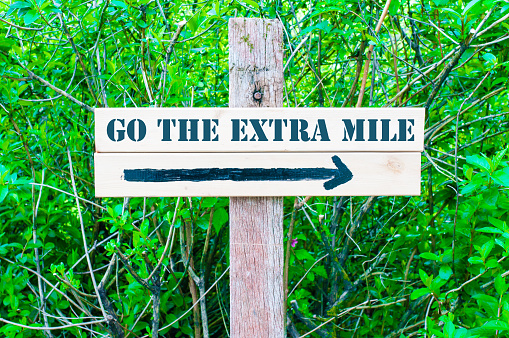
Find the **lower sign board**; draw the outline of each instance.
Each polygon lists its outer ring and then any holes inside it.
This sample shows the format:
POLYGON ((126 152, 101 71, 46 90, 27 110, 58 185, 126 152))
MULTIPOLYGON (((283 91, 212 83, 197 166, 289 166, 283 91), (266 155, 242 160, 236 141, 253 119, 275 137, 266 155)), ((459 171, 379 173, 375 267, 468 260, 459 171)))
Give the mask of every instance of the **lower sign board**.
POLYGON ((188 196, 293 196, 298 195, 317 196, 420 195, 420 152, 346 152, 344 153, 194 153, 190 154, 170 153, 137 154, 107 153, 95 153, 95 177, 96 197, 165 197, 188 196))

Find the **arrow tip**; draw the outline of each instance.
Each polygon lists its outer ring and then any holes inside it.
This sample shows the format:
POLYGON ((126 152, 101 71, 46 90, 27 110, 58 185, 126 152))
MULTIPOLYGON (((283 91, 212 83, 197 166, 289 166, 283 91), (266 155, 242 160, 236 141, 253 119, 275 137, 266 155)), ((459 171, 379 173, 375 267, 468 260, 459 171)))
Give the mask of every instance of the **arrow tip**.
POLYGON ((353 177, 353 175, 349 168, 345 165, 337 155, 334 155, 332 158, 333 163, 335 164, 338 170, 334 173, 334 177, 330 180, 324 183, 324 188, 327 190, 331 190, 335 188, 340 185, 344 184, 350 181, 353 177))

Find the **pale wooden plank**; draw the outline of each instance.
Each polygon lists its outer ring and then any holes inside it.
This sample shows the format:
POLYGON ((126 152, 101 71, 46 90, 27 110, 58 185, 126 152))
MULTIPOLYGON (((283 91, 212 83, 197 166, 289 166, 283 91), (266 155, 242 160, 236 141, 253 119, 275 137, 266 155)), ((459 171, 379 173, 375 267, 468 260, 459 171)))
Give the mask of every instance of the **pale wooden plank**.
MULTIPOLYGON (((424 117, 424 108, 275 108, 265 107, 263 108, 96 108, 95 113, 95 122, 96 148, 97 152, 287 152, 318 151, 323 152, 346 151, 423 151, 424 117), (129 122, 136 119, 141 119, 146 127, 146 135, 141 141, 132 141, 125 132, 123 141, 113 141, 108 137, 107 130, 108 124, 115 119, 124 120, 124 128, 118 121, 113 123, 115 127, 114 140, 118 139, 117 130, 125 130, 129 122), (181 125, 191 129, 190 119, 199 120, 193 123, 192 129, 196 127, 196 141, 179 141, 181 125), (406 133, 405 141, 389 141, 396 135, 396 140, 400 139, 400 120, 405 120, 406 127, 411 128, 411 132, 406 133), (234 141, 233 130, 238 130, 244 126, 245 134, 239 132, 239 141, 234 141), (347 128, 345 137, 345 126, 351 126, 343 120, 348 120, 356 129, 350 136, 347 128), (298 132, 292 136, 292 130, 302 129, 303 121, 307 123, 306 133, 298 132), (363 124, 363 132, 357 141, 357 128, 359 124, 363 124), (171 141, 165 140, 164 132, 169 130, 171 141), (263 133, 255 133, 259 123, 263 133), (377 133, 370 138, 370 127, 377 133), (214 136, 218 136, 218 141, 210 141, 214 136), (326 135, 322 135, 322 130, 325 124, 326 135), (243 137, 247 137, 247 141, 240 141, 243 137), (209 131, 215 126, 215 133, 209 131), (210 132, 210 138, 203 137, 210 132), (391 122, 381 122, 382 118, 391 122), (166 122, 158 122, 158 120, 170 120, 166 122), (387 133, 383 130, 387 126, 387 133), (409 140, 413 134, 413 141, 409 140)), ((186 139, 191 139, 191 133, 187 130, 186 139)), ((136 133, 133 138, 137 140, 136 133)))
POLYGON ((420 195, 420 152, 410 153, 400 152, 358 153, 347 152, 343 153, 213 153, 187 154, 174 153, 162 154, 147 154, 95 153, 95 184, 97 197, 119 197, 123 196, 138 197, 205 196, 296 196, 304 195, 319 196, 420 195), (284 168, 301 170, 306 169, 309 174, 315 168, 336 169, 332 158, 337 155, 354 176, 350 181, 330 190, 324 189, 324 183, 334 178, 327 173, 321 178, 310 180, 286 181, 275 180, 259 181, 207 180, 199 182, 187 181, 167 182, 129 182, 125 180, 124 169, 172 169, 235 168, 243 169, 254 168, 284 168))

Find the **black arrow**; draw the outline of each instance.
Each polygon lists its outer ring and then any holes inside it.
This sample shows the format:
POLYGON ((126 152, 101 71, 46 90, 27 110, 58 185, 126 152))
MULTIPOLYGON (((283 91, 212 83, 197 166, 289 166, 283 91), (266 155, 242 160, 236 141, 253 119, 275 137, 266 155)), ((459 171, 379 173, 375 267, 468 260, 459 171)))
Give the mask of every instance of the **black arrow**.
POLYGON ((130 182, 166 182, 187 181, 196 182, 220 180, 241 181, 293 181, 330 179, 324 183, 324 189, 330 190, 351 180, 353 176, 352 172, 348 168, 336 154, 331 159, 338 169, 324 168, 303 168, 299 169, 289 168, 214 168, 192 169, 124 169, 124 180, 130 182))

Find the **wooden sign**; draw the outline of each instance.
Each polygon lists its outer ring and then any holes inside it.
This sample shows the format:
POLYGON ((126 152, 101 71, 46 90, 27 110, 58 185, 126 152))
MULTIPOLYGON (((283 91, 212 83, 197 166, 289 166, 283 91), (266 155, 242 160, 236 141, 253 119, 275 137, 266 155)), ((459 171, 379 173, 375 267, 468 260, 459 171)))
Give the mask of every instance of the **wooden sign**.
POLYGON ((96 152, 332 152, 355 151, 423 151, 424 108, 229 108, 97 108, 95 113, 96 143, 96 152))
POLYGON ((95 174, 97 197, 225 196, 282 196, 304 195, 319 196, 420 195, 420 153, 423 148, 424 109, 416 108, 352 109, 332 108, 100 108, 96 110, 96 137, 95 174))
POLYGON ((112 197, 207 196, 295 196, 299 195, 324 196, 420 195, 420 152, 407 152, 393 153, 381 152, 377 153, 369 152, 363 153, 351 152, 349 153, 217 153, 183 154, 95 154, 96 182, 96 197, 112 197))

